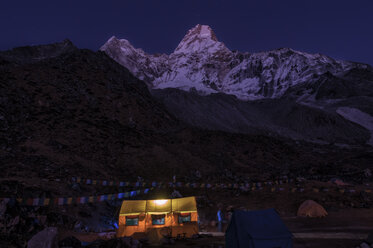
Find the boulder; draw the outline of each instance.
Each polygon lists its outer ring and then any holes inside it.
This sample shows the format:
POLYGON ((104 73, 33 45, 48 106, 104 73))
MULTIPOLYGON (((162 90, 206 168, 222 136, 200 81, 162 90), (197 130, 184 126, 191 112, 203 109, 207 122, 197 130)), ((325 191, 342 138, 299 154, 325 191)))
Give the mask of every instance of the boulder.
POLYGON ((328 214, 326 210, 319 204, 312 200, 306 200, 306 201, 302 203, 298 210, 297 215, 297 216, 310 217, 323 217, 327 215, 328 214))
POLYGON ((366 241, 372 245, 373 247, 373 232, 369 233, 368 237, 367 237, 366 241))
POLYGON ((343 180, 338 178, 333 178, 329 181, 339 186, 344 186, 349 185, 347 183, 343 182, 343 180))
POLYGON ((363 248, 371 248, 370 245, 366 244, 368 243, 363 242, 361 245, 360 243, 360 247, 363 248))
POLYGON ((367 177, 371 177, 372 175, 372 171, 368 168, 364 170, 364 176, 367 177))
POLYGON ((72 236, 70 237, 68 237, 58 242, 59 248, 78 248, 82 247, 80 240, 79 240, 76 238, 72 236))
POLYGON ((0 202, 0 219, 2 219, 3 218, 5 213, 7 209, 7 204, 9 201, 9 199, 5 199, 1 201, 0 202))
POLYGON ((57 237, 58 233, 58 229, 55 227, 48 227, 43 230, 35 235, 28 241, 27 248, 58 248, 58 241, 57 237))

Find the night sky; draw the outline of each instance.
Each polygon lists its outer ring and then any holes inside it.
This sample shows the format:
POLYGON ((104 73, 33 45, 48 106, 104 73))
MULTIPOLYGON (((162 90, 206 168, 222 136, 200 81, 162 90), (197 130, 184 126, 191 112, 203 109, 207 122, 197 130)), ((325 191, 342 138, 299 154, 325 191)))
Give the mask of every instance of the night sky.
POLYGON ((240 1, 228 0, 108 0, 104 1, 86 0, 51 0, 47 1, 35 0, 10 0, 0 2, 0 50, 6 50, 17 46, 43 44, 69 39, 80 48, 98 49, 111 36, 128 39, 135 47, 140 47, 150 53, 171 53, 188 30, 199 23, 209 25, 213 28, 219 40, 232 50, 252 52, 263 51, 283 47, 314 53, 322 53, 338 59, 343 59, 373 64, 373 0, 367 0, 267 0, 244 0, 240 1))

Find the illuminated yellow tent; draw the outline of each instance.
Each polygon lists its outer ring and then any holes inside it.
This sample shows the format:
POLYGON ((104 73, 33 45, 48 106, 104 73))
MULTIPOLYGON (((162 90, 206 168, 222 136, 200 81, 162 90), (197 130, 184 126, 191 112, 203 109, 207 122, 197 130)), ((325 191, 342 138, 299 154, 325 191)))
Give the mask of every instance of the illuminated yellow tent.
POLYGON ((154 233, 154 230, 163 235, 168 235, 174 237, 190 237, 198 233, 198 218, 197 207, 195 197, 185 197, 185 198, 154 200, 127 200, 123 201, 120 211, 119 218, 119 225, 117 233, 117 237, 131 236, 135 233, 154 233))

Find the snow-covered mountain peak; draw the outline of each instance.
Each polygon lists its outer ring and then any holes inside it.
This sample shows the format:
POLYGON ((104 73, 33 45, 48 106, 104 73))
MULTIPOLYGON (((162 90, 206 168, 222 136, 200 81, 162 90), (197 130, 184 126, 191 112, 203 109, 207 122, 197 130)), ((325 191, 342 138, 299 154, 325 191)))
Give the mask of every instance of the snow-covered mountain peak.
POLYGON ((105 48, 109 47, 113 47, 120 48, 120 50, 126 54, 130 55, 139 54, 137 53, 145 54, 143 50, 141 49, 136 49, 128 40, 124 39, 119 39, 114 36, 112 36, 103 46, 101 49, 101 50, 105 50, 105 48))
POLYGON ((151 82, 155 79, 157 74, 163 69, 162 66, 167 59, 167 55, 151 55, 146 53, 141 49, 136 49, 128 40, 124 39, 117 39, 114 35, 99 49, 104 52, 119 63, 124 66, 128 69, 137 77, 147 82, 151 82))
POLYGON ((199 24, 189 30, 173 53, 169 55, 155 55, 147 54, 143 50, 134 48, 128 40, 112 37, 100 49, 119 63, 126 67, 137 77, 143 80, 152 88, 176 88, 188 91, 193 88, 202 94, 207 94, 218 92, 234 95, 243 100, 248 100, 266 98, 278 98, 282 96, 291 88, 301 84, 315 82, 326 73, 330 73, 335 76, 341 75, 352 68, 363 66, 358 64, 345 61, 340 61, 321 54, 313 54, 297 51, 290 48, 281 48, 269 51, 250 53, 232 52, 221 42, 219 42, 213 31, 209 26, 199 24))
POLYGON ((195 27, 189 30, 184 38, 185 39, 195 38, 206 39, 210 39, 216 41, 218 41, 215 34, 211 28, 210 26, 206 25, 197 24, 195 27))
POLYGON ((204 53, 213 54, 219 51, 230 53, 229 49, 225 47, 225 45, 221 42, 219 42, 215 34, 211 28, 207 25, 203 25, 198 24, 194 28, 190 29, 179 44, 175 50, 173 54, 185 54, 200 53, 204 53))

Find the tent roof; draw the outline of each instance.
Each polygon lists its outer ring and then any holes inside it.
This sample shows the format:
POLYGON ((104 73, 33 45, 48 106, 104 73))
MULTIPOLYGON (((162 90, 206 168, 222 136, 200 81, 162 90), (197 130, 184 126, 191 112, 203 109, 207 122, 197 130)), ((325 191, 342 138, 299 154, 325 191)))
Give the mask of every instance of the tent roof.
POLYGON ((120 211, 120 215, 137 215, 141 213, 144 213, 146 208, 146 201, 142 200, 132 200, 130 201, 124 201, 122 204, 120 211), (126 202, 125 204, 123 203, 126 202))
POLYGON ((170 199, 148 200, 123 200, 121 208, 120 215, 137 215, 143 213, 149 213, 158 214, 174 212, 182 213, 189 212, 197 212, 197 207, 195 197, 186 197, 182 198, 170 199))
POLYGON ((245 233, 255 239, 266 239, 287 238, 292 237, 291 233, 285 225, 277 213, 274 209, 266 209, 268 210, 248 211, 234 211, 232 218, 232 223, 237 232, 245 233))
POLYGON ((185 198, 180 198, 172 199, 172 211, 181 213, 184 212, 197 212, 197 206, 196 202, 195 197, 183 197, 185 198))

